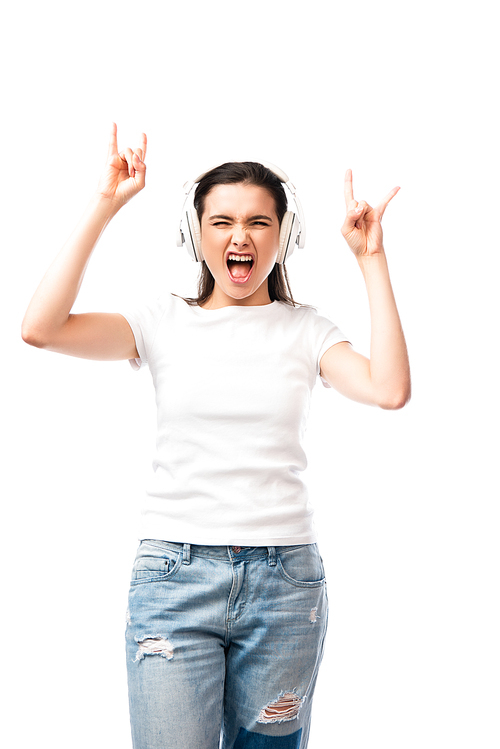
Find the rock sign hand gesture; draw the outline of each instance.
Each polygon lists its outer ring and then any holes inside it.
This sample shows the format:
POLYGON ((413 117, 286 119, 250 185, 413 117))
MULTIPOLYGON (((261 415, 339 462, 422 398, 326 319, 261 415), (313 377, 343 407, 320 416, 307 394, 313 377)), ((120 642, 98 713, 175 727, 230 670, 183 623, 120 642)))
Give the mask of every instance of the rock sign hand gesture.
POLYGON ((381 224, 382 217, 388 204, 401 188, 397 187, 393 188, 377 207, 373 208, 364 201, 358 202, 354 199, 353 190, 352 171, 348 169, 345 176, 344 190, 347 213, 341 231, 350 248, 358 260, 384 252, 382 239, 383 235, 381 224))
POLYGON ((118 210, 124 205, 145 186, 146 166, 144 162, 147 148, 147 136, 142 132, 141 141, 141 146, 133 151, 129 147, 119 153, 117 145, 117 125, 113 123, 110 136, 106 166, 99 180, 98 191, 101 195, 115 203, 118 210))

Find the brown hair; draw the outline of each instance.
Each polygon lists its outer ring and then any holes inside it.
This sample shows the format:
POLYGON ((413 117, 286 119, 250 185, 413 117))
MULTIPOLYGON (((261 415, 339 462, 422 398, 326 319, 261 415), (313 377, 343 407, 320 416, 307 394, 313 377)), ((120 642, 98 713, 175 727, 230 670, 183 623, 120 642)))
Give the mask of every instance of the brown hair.
MULTIPOLYGON (((228 162, 217 167, 204 174, 197 186, 194 197, 194 206, 197 212, 200 225, 205 205, 205 200, 210 191, 218 184, 246 184, 262 187, 268 191, 274 199, 277 217, 280 225, 287 210, 287 197, 281 181, 270 169, 257 162, 228 162)), ((268 277, 268 290, 271 301, 280 301, 293 306, 301 306, 294 301, 291 290, 285 265, 276 263, 268 277)), ((194 298, 185 298, 186 302, 191 305, 202 305, 209 299, 214 289, 215 281, 206 263, 203 260, 198 281, 198 296, 194 298)))

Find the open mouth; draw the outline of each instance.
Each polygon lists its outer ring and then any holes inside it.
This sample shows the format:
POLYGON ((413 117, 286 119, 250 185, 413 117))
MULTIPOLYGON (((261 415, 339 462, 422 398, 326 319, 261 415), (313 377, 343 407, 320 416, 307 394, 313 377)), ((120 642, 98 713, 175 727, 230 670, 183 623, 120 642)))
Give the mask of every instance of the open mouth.
POLYGON ((229 253, 227 256, 226 262, 228 270, 228 274, 231 280, 236 283, 245 283, 250 277, 254 264, 254 256, 249 254, 229 253))

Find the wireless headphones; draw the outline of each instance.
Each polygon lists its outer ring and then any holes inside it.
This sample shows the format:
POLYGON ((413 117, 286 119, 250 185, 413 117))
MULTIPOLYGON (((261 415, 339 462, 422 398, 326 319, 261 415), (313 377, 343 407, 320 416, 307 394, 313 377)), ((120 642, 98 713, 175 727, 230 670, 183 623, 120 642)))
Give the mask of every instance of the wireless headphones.
MULTIPOLYGON (((290 194, 295 204, 297 211, 286 211, 281 222, 277 263, 282 264, 290 257, 296 246, 303 248, 305 244, 305 223, 301 205, 296 194, 296 189, 284 172, 269 162, 260 161, 262 165, 266 167, 278 177, 290 194)), ((201 244, 201 229, 196 209, 193 206, 195 187, 210 170, 202 174, 193 181, 187 181, 183 187, 186 197, 184 202, 177 243, 180 248, 184 244, 191 258, 199 263, 204 261, 201 244)))

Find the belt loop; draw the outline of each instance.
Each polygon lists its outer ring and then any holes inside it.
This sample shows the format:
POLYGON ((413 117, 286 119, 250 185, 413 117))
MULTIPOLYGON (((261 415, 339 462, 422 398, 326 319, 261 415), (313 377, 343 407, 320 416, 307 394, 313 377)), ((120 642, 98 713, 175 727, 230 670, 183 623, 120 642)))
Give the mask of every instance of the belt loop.
POLYGON ((276 547, 272 546, 268 546, 268 560, 269 566, 276 566, 276 547))
POLYGON ((190 551, 191 549, 191 545, 187 543, 183 543, 183 562, 181 562, 185 565, 189 565, 191 560, 191 555, 190 551))

